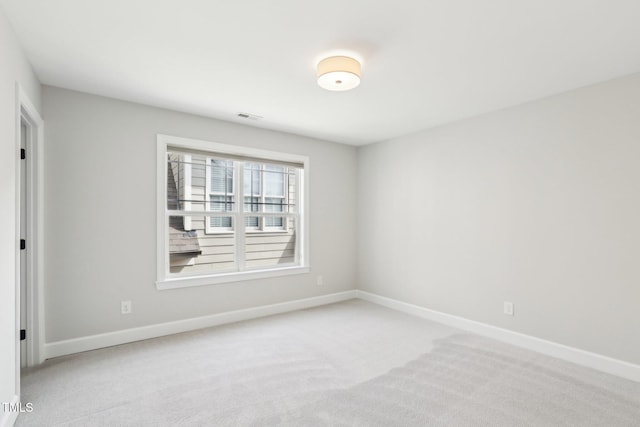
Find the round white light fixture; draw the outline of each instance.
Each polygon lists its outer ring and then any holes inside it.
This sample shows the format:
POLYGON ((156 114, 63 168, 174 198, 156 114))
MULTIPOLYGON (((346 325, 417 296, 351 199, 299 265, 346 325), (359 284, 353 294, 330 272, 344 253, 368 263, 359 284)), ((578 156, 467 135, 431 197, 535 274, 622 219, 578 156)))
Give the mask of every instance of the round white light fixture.
POLYGON ((322 88, 333 91, 344 91, 352 89, 358 86, 360 82, 361 65, 357 60, 350 57, 342 56, 333 56, 324 59, 317 64, 317 71, 318 83, 322 88))

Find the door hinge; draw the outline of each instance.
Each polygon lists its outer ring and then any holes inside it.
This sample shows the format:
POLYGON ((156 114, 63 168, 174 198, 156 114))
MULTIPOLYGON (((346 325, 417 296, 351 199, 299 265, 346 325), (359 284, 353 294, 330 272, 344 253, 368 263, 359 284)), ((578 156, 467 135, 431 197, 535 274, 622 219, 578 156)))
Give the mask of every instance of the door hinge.
POLYGON ((25 250, 26 248, 26 240, 24 239, 20 239, 20 248, 21 250, 25 250))
POLYGON ((22 160, 26 159, 26 151, 25 149, 21 149, 21 158, 22 160))
POLYGON ((20 339, 21 341, 26 339, 26 331, 25 329, 21 329, 20 332, 20 339))

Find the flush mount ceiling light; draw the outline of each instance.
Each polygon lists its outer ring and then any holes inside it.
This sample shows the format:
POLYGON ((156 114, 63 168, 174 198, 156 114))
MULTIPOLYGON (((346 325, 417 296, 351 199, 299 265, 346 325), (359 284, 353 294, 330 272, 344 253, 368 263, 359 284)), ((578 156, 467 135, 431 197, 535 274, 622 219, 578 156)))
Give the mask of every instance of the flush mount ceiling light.
POLYGON ((318 83, 322 88, 333 91, 344 91, 352 89, 358 86, 360 82, 361 65, 357 60, 350 57, 342 56, 333 56, 324 59, 317 64, 317 71, 318 83))

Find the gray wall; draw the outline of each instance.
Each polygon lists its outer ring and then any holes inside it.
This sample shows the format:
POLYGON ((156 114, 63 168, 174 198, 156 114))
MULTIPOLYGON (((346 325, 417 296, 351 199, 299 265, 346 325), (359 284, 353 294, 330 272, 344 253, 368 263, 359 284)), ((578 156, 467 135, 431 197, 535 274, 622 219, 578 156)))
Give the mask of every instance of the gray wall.
POLYGON ((50 342, 291 300, 353 289, 355 282, 355 219, 356 151, 353 147, 276 132, 45 86, 42 90, 46 125, 45 179, 46 273, 46 341, 50 342), (155 289, 156 237, 156 133, 166 134, 306 155, 310 157, 310 250, 311 274, 182 289, 159 291, 155 289), (120 301, 131 299, 134 313, 124 316, 120 314, 120 301), (315 285, 318 274, 324 275, 324 286, 315 285))
MULTIPOLYGON (((16 376, 15 347, 16 332, 18 328, 16 324, 15 289, 16 273, 15 268, 16 234, 16 159, 18 154, 16 148, 16 93, 15 86, 18 81, 36 107, 40 109, 40 84, 25 57, 3 11, 0 8, 0 201, 0 273, 0 349, 0 402, 9 402, 16 393, 16 376)), ((0 421, 4 414, 0 409, 0 421)))
POLYGON ((359 149, 358 154, 358 288, 374 293, 635 363, 640 361, 640 75, 635 75, 359 149), (515 317, 502 315, 502 303, 507 299, 515 304, 515 317))

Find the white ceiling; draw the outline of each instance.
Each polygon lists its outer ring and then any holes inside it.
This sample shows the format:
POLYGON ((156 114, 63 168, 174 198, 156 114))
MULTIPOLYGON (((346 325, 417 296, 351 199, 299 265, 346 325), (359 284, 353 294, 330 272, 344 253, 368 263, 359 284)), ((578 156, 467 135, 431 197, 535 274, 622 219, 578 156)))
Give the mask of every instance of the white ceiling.
POLYGON ((327 0, 321 1, 285 0, 0 0, 3 7, 42 83, 262 127, 357 145, 383 140, 598 82, 640 71, 640 0, 327 0), (327 92, 316 86, 315 65, 322 57, 337 53, 352 54, 363 60, 362 85, 350 92, 327 92), (237 118, 238 111, 265 117, 258 121, 237 118))

